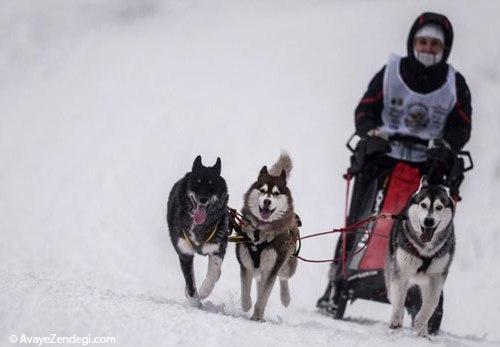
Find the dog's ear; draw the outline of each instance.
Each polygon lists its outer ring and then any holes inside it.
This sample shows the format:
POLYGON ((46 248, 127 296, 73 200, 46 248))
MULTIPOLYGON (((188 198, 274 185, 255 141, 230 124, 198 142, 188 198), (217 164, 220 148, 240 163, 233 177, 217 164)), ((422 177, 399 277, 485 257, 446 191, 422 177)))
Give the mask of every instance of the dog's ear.
POLYGON ((268 175, 268 173, 267 166, 263 166, 260 171, 259 174, 259 178, 264 175, 268 175))
POLYGON ((213 167, 216 171, 219 176, 221 173, 221 161, 220 157, 217 157, 217 159, 215 165, 213 167))
POLYGON ((192 170, 193 172, 198 170, 202 168, 203 168, 202 160, 201 155, 198 155, 194 161, 193 163, 192 170))
POLYGON ((439 184, 438 186, 440 190, 441 190, 447 194, 449 198, 450 197, 451 198, 450 190, 451 189, 443 184, 439 184))
POLYGON ((428 180, 428 176, 424 175, 421 177, 419 190, 424 187, 427 187, 429 185, 428 180))
POLYGON ((416 198, 421 189, 428 186, 428 178, 426 175, 422 175, 419 186, 408 201, 408 204, 411 204, 415 202, 416 201, 415 197, 416 198))
POLYGON ((280 177, 286 184, 286 171, 284 170, 283 169, 280 175, 280 177))
POLYGON ((448 200, 450 205, 454 205, 453 202, 453 197, 452 197, 450 192, 450 188, 442 184, 439 184, 438 187, 445 195, 446 193, 447 200, 448 200))

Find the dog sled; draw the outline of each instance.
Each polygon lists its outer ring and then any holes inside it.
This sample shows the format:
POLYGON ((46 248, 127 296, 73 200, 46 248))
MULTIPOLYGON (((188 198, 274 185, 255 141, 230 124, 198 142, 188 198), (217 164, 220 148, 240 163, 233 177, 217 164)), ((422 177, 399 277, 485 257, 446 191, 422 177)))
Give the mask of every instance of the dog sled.
MULTIPOLYGON (((335 260, 337 275, 334 283, 329 284, 335 286, 329 299, 336 304, 322 306, 318 300, 319 311, 338 319, 343 319, 348 302, 353 302, 358 299, 370 300, 383 303, 389 303, 384 282, 384 270, 390 233, 394 223, 412 195, 418 189, 422 175, 419 168, 403 162, 398 162, 393 168, 381 172, 375 177, 371 177, 368 185, 360 195, 354 186, 352 199, 360 199, 354 212, 352 207, 346 219, 346 225, 360 226, 354 229, 346 227, 340 237, 335 250, 335 260)), ((454 201, 460 201, 459 188, 465 173, 474 167, 469 151, 454 153, 450 151, 446 157, 439 156, 431 158, 429 171, 439 174, 444 173, 442 181, 449 189, 454 201)), ((367 162, 375 156, 386 153, 387 141, 358 142, 356 149, 351 145, 354 135, 348 141, 346 145, 351 152, 351 164, 345 176, 349 185, 350 180, 366 170, 367 162)), ((421 307, 421 296, 417 287, 412 287, 408 292, 405 306, 413 319, 421 307)), ((443 293, 439 303, 429 322, 429 333, 436 332, 440 326, 443 310, 443 293)), ((424 145, 429 148, 433 145, 418 138, 404 136, 392 136, 389 140, 407 143, 424 145)))

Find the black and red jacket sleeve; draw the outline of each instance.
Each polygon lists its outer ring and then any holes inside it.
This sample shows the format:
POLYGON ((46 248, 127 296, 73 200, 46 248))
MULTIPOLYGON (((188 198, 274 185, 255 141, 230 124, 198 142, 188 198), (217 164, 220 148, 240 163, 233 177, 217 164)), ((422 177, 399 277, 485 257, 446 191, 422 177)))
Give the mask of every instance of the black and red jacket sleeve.
POLYGON ((383 108, 383 84, 385 65, 373 78, 369 84, 368 88, 355 110, 355 120, 356 134, 361 137, 366 136, 367 131, 382 125, 381 113, 383 108))
POLYGON ((457 100, 455 105, 448 117, 444 130, 443 139, 455 150, 461 150, 470 138, 471 128, 471 117, 472 113, 471 96, 469 89, 463 76, 457 72, 456 75, 456 84, 457 100))

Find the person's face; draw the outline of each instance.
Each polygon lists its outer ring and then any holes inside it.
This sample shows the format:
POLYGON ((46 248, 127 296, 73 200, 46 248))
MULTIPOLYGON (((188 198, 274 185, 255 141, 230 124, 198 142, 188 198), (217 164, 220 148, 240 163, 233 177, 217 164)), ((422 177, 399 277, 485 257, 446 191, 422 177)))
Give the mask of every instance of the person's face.
POLYGON ((417 37, 414 41, 414 49, 419 53, 424 53, 435 54, 433 55, 440 53, 443 49, 443 43, 439 40, 435 38, 425 37, 417 37))

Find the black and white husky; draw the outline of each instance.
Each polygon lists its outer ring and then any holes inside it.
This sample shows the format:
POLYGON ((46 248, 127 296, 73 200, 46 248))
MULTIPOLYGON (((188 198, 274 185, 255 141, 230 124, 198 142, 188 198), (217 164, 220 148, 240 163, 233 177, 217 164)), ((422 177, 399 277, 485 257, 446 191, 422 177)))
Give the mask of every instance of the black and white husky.
POLYGON ((181 268, 185 279, 187 298, 196 302, 207 297, 212 291, 216 282, 219 278, 221 273, 221 266, 226 250, 229 231, 228 227, 227 204, 228 197, 226 181, 220 176, 221 170, 221 161, 219 157, 213 167, 204 167, 199 155, 193 163, 192 170, 174 185, 169 196, 167 212, 167 221, 172 243, 179 256, 181 268), (195 253, 209 256, 207 275, 201 286, 199 293, 197 292, 193 268, 193 259, 195 253))
POLYGON ((424 177, 419 189, 410 200, 403 213, 403 218, 396 224, 391 233, 387 262, 385 268, 385 279, 389 300, 392 305, 392 313, 389 324, 390 328, 395 329, 402 327, 406 294, 409 288, 415 284, 419 287, 421 295, 421 306, 413 321, 418 336, 428 336, 428 322, 438 304, 454 253, 455 247, 455 239, 453 222, 454 214, 454 203, 443 185, 429 185, 424 177))
POLYGON ((241 302, 242 308, 246 313, 252 307, 251 292, 252 279, 256 278, 257 288, 257 298, 251 320, 263 321, 264 312, 270 294, 277 278, 280 280, 280 294, 282 303, 286 308, 290 302, 290 296, 288 280, 295 272, 297 264, 296 258, 292 257, 298 232, 297 222, 293 207, 293 201, 291 193, 287 186, 287 178, 293 166, 289 155, 284 152, 268 173, 266 165, 261 169, 257 181, 251 185, 244 197, 244 206, 241 212, 252 224, 242 228, 242 230, 252 242, 237 244, 236 249, 237 260, 240 264, 241 286, 241 302))

